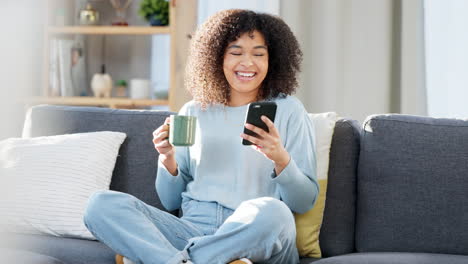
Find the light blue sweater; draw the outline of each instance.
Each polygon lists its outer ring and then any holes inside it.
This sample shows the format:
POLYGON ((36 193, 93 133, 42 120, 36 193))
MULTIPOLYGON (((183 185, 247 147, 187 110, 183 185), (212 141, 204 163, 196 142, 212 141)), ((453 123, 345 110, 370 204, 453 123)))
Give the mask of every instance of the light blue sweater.
POLYGON ((168 210, 174 210, 180 208, 182 196, 201 201, 214 201, 230 209, 236 209, 240 203, 246 200, 267 196, 276 198, 285 202, 293 212, 303 213, 312 208, 318 193, 318 185, 316 175, 315 137, 313 125, 300 101, 296 97, 289 96, 285 98, 273 99, 277 104, 277 111, 274 123, 279 132, 283 143, 291 158, 290 162, 280 174, 276 175, 274 171, 274 163, 251 147, 242 145, 242 133, 247 109, 247 105, 238 107, 229 107, 220 105, 210 106, 203 111, 198 103, 191 101, 184 105, 178 114, 197 116, 196 143, 190 147, 176 147, 176 159, 178 166, 178 176, 172 176, 160 161, 158 165, 158 174, 156 182, 156 188, 162 203, 168 210))

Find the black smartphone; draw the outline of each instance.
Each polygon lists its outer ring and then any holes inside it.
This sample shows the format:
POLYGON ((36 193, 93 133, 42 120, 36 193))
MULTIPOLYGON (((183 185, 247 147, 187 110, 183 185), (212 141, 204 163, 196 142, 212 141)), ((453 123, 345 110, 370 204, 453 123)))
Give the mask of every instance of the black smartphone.
MULTIPOLYGON (((277 106, 275 102, 255 102, 249 104, 248 109, 245 120, 245 123, 249 123, 266 131, 269 132, 267 125, 261 120, 261 116, 263 115, 269 118, 274 123, 276 112, 277 106)), ((254 132, 244 127, 244 133, 253 136, 257 137, 258 135, 254 132)), ((242 143, 244 145, 252 145, 253 143, 243 138, 242 143)))

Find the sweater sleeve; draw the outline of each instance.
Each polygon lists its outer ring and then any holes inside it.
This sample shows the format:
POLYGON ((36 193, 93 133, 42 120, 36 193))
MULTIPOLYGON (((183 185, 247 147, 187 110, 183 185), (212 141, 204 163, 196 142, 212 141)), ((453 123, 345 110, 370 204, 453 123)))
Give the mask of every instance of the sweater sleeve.
MULTIPOLYGON (((188 147, 175 147, 175 156, 178 168, 178 173, 175 177, 167 170, 160 160, 158 160, 158 165, 156 181, 155 185, 157 193, 163 206, 170 211, 175 210, 180 208, 182 202, 182 198, 181 194, 186 190, 186 186, 192 179, 190 172, 190 156, 188 147)), ((184 115, 189 115, 187 104, 180 110, 179 114, 184 115)))
POLYGON ((283 140, 284 145, 290 156, 290 161, 279 175, 275 175, 274 170, 272 176, 272 180, 276 182, 279 186, 281 200, 285 202, 292 211, 299 213, 305 213, 313 207, 319 192, 319 187, 317 179, 316 170, 315 133, 313 124, 301 102, 298 105, 288 118, 286 134, 283 140))

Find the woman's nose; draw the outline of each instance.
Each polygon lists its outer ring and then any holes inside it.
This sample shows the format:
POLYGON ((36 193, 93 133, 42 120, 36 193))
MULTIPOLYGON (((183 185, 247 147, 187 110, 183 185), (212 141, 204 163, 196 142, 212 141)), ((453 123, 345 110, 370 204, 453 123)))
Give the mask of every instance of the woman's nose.
POLYGON ((243 57, 241 63, 241 65, 249 67, 248 66, 254 65, 253 64, 253 62, 251 56, 247 55, 246 55, 244 56, 243 57))

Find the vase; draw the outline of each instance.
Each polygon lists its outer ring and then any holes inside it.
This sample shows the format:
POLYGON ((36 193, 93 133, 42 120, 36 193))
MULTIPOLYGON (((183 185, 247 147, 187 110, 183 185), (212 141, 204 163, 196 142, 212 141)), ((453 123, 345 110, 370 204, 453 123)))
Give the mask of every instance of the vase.
POLYGON ((107 98, 111 97, 112 84, 112 80, 109 74, 103 73, 99 74, 99 73, 93 75, 93 77, 91 81, 91 87, 95 97, 99 97, 97 98, 103 97, 107 98))
POLYGON ((130 82, 130 98, 133 99, 146 99, 150 98, 150 81, 146 79, 131 79, 130 82))
POLYGON ((88 2, 85 9, 80 11, 79 16, 79 21, 81 25, 95 25, 99 24, 99 18, 100 20, 99 14, 98 10, 97 12, 88 2))
POLYGON ((157 15, 152 15, 149 19, 150 25, 153 26, 164 26, 164 25, 160 19, 155 16, 157 15))

